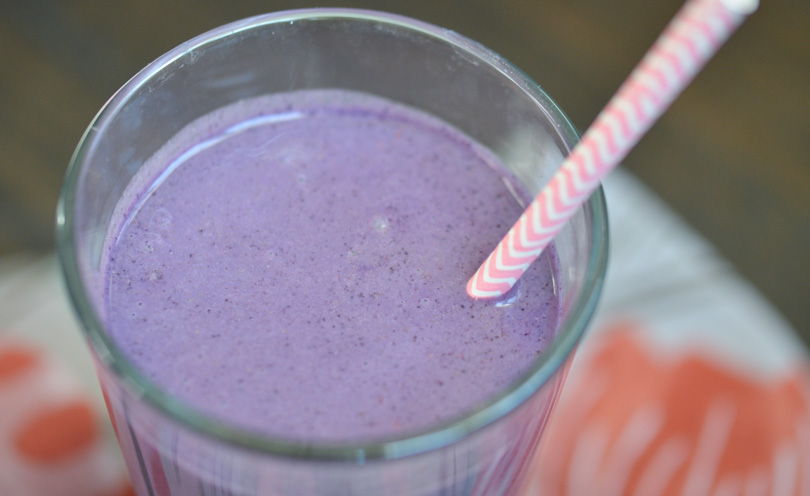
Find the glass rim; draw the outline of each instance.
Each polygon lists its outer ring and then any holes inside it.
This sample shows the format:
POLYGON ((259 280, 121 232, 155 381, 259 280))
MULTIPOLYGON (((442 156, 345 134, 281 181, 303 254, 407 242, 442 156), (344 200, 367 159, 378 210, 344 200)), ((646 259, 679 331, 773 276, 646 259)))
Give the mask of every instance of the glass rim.
POLYGON ((390 460, 434 450, 455 443, 508 415, 522 405, 562 367, 586 329, 595 310, 606 272, 608 244, 606 204, 600 186, 584 205, 582 211, 590 223, 591 248, 583 287, 563 322, 570 325, 560 329, 550 345, 531 368, 498 395, 462 415, 415 433, 358 443, 297 442, 274 437, 232 425, 200 412, 163 391, 142 374, 108 336, 89 299, 87 288, 80 274, 74 231, 73 212, 81 167, 106 125, 141 85, 188 51, 240 32, 278 23, 302 21, 344 19, 388 24, 448 43, 492 67, 527 94, 548 114, 570 149, 580 136, 568 118, 539 85, 521 70, 486 47, 450 30, 404 16, 377 11, 343 8, 316 8, 282 11, 243 19, 213 29, 179 45, 149 64, 126 83, 105 103, 88 126, 70 160, 57 205, 56 234, 57 251, 68 292, 85 334, 97 358, 110 368, 131 392, 146 400, 150 406, 176 423, 205 436, 248 451, 309 460, 357 461, 390 460))

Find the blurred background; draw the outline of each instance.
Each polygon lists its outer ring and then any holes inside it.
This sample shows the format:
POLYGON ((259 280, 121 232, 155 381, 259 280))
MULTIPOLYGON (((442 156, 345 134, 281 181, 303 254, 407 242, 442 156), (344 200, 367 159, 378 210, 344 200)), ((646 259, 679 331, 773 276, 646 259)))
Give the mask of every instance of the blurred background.
MULTIPOLYGON (((627 167, 719 250, 785 317, 810 343, 810 90, 810 2, 800 0, 765 1, 624 162, 627 167)), ((0 0, 0 257, 24 252, 47 253, 54 249, 53 228, 56 200, 68 160, 86 126, 107 98, 143 66, 181 42, 214 27, 244 17, 281 9, 338 5, 333 2, 182 0, 101 1, 97 0, 0 0)), ((682 3, 677 0, 622 0, 611 2, 592 0, 540 0, 386 1, 343 1, 339 5, 392 11, 444 26, 483 43, 523 69, 555 99, 580 129, 586 128, 682 3)))

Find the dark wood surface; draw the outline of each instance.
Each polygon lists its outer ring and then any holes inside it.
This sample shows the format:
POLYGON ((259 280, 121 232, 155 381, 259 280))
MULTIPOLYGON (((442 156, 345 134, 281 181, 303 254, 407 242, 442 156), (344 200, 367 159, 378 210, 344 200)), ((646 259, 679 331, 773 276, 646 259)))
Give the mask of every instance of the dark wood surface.
MULTIPOLYGON (((806 340, 810 341, 810 64, 810 2, 802 0, 765 1, 624 162, 705 237, 782 312, 806 340)), ((45 251, 53 249, 53 220, 57 195, 68 159, 87 124, 106 99, 141 67, 177 44, 218 25, 250 15, 290 8, 337 5, 332 2, 185 0, 94 1, 64 0, 0 0, 0 255, 23 251, 45 251)), ((586 128, 681 4, 674 0, 509 0, 415 1, 346 1, 339 5, 392 11, 442 25, 482 42, 522 68, 552 95, 580 129, 586 128)))

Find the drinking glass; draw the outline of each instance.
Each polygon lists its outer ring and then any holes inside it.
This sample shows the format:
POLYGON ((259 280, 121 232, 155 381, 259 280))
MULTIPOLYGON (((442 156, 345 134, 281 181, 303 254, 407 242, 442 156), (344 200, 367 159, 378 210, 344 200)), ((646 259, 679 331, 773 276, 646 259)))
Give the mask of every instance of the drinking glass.
POLYGON ((458 128, 494 152, 535 195, 578 139, 577 131, 556 104, 528 76, 489 49, 454 32, 419 21, 385 13, 347 9, 309 9, 264 15, 229 24, 190 40, 157 59, 127 82, 103 107, 84 134, 71 161, 59 201, 57 221, 58 250, 68 289, 88 340, 111 417, 136 493, 141 496, 230 495, 414 495, 516 495, 562 387, 569 360, 595 309, 605 272, 607 249, 607 219, 602 191, 597 191, 554 240, 561 267, 555 285, 562 302, 561 325, 551 345, 524 375, 476 410, 416 434, 368 443, 323 444, 283 440, 247 431, 202 414, 156 386, 138 370, 105 331, 103 247, 120 196, 144 162, 186 125, 214 110, 245 98, 304 89, 342 89, 369 93, 421 109, 458 128))

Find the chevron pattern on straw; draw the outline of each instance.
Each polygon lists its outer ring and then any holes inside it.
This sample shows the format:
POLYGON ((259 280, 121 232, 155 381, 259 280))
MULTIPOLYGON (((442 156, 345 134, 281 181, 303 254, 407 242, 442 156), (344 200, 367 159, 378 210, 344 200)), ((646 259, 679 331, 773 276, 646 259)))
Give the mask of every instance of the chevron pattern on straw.
POLYGON ((467 291, 471 297, 483 299, 496 298, 508 292, 564 225, 600 184, 601 179, 617 165, 740 24, 745 16, 730 9, 721 0, 690 0, 677 14, 585 134, 552 178, 469 281, 467 291))

